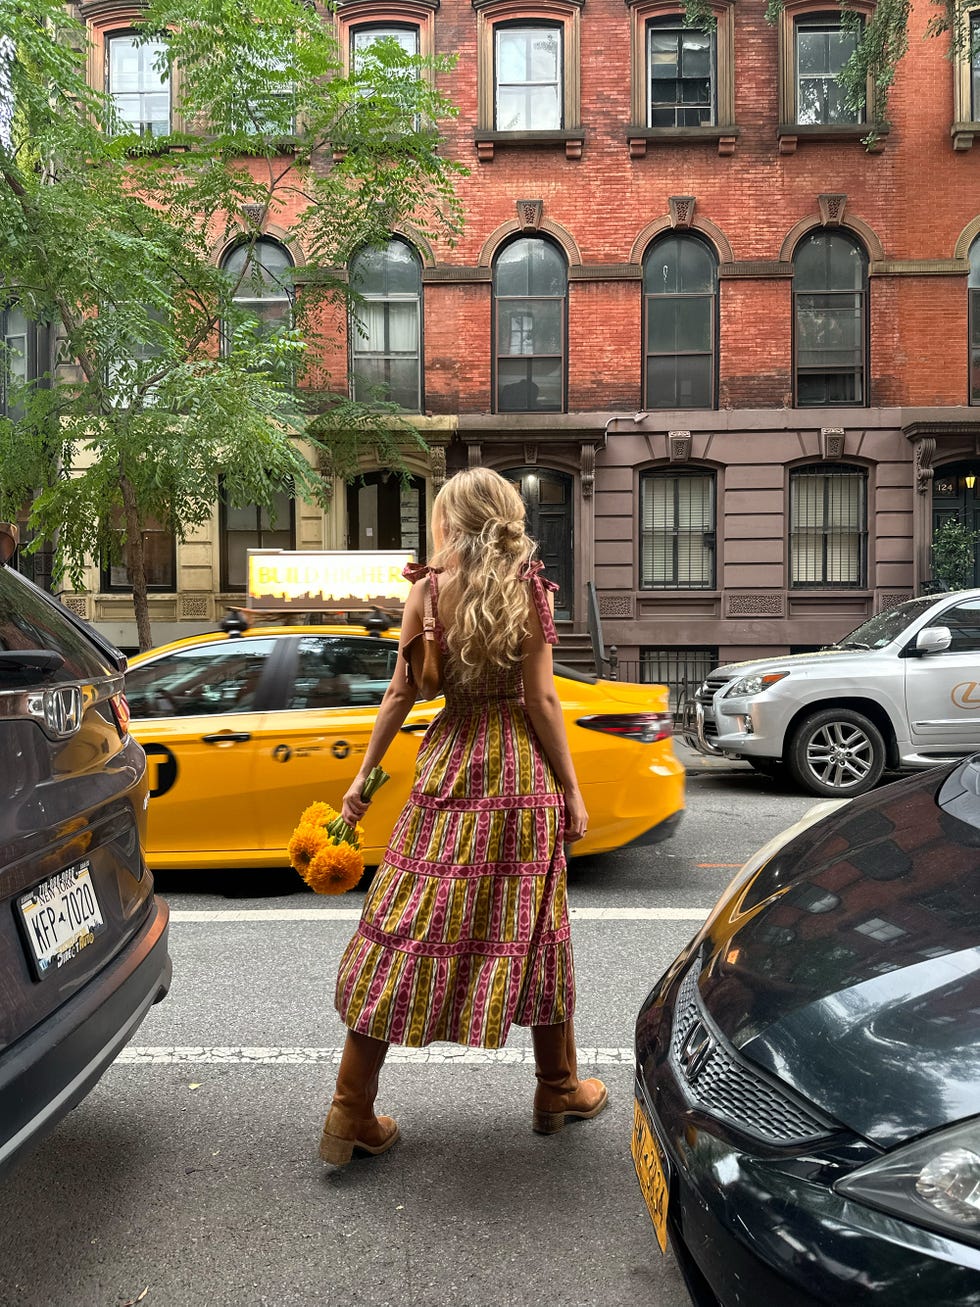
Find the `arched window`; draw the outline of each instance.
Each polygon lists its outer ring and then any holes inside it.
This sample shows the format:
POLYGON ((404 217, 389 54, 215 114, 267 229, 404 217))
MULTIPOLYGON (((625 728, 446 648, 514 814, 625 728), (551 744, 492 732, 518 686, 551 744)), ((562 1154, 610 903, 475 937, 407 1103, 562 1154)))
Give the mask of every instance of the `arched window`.
POLYGON ((493 276, 496 350, 496 412, 563 412, 565 400, 565 349, 567 305, 567 269, 564 256, 555 245, 541 237, 521 238, 506 246, 496 259, 493 276))
POLYGON ((971 245, 969 254, 970 262, 970 270, 968 282, 969 336, 970 343, 969 362, 969 404, 980 404, 980 236, 971 245))
POLYGON ((367 403, 381 401, 394 403, 406 411, 419 412, 422 406, 421 347, 421 322, 422 288, 420 258, 406 241, 394 238, 386 246, 362 249, 351 261, 349 272, 350 287, 357 297, 351 310, 350 337, 352 393, 356 400, 367 403))
POLYGON ((867 254, 854 238, 844 233, 821 230, 805 236, 795 250, 793 294, 794 302, 796 403, 800 406, 859 405, 867 404, 867 254))
POLYGON ((717 261, 714 253, 701 238, 689 234, 665 236, 650 247, 644 259, 644 405, 649 408, 712 408, 715 403, 715 360, 717 281, 717 261))
POLYGON ((796 468, 790 472, 790 567, 792 588, 864 588, 867 583, 867 475, 864 469, 845 464, 820 463, 796 468))
MULTIPOLYGON (((262 334, 289 327, 292 322, 292 259, 287 250, 277 241, 263 237, 250 244, 237 245, 227 254, 222 265, 232 284, 232 296, 236 309, 254 321, 262 334)), ((230 334, 226 326, 223 343, 226 349, 230 341, 230 334)))

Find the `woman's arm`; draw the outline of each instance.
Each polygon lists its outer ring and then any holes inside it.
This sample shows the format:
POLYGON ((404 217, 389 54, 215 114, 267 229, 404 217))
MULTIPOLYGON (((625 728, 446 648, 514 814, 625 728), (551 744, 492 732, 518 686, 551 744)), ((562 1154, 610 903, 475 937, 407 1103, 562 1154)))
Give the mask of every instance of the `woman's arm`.
POLYGON ((361 793, 368 775, 374 766, 380 763, 417 699, 417 689, 407 676, 407 664, 402 651, 407 641, 422 630, 424 607, 424 588, 428 581, 413 585, 404 608, 396 664, 390 681, 378 710, 375 722, 359 771, 344 797, 341 816, 352 825, 363 817, 369 804, 361 799, 361 793))
MULTIPOLYGON (((560 702, 554 680, 552 647, 545 639, 537 611, 533 602, 530 606, 530 632, 524 643, 522 669, 526 710, 536 734, 564 790, 566 814, 565 840, 572 843, 585 835, 588 819, 571 756, 560 702)), ((553 596, 548 592, 548 602, 553 611, 553 596)))

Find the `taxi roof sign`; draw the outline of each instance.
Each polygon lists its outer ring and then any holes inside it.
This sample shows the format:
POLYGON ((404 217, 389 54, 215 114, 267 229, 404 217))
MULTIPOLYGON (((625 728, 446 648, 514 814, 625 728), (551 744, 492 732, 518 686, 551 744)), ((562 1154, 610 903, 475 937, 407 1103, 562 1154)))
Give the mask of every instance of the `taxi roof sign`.
POLYGON ((340 610, 404 604, 412 586, 401 574, 405 565, 415 559, 410 550, 376 551, 302 551, 249 549, 248 554, 248 608, 266 612, 340 610))

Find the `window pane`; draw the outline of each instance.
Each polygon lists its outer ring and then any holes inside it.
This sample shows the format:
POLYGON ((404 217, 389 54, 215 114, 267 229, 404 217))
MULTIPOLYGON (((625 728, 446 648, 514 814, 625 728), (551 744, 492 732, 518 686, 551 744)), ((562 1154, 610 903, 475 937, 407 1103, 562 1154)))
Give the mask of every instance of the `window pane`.
POLYGON ((558 130, 561 125, 560 102, 558 86, 520 87, 501 87, 497 91, 497 129, 503 131, 558 130))
POLYGON ((252 711, 259 682, 276 642, 268 638, 242 638, 217 645, 201 645, 180 651, 127 671, 126 696, 133 718, 184 717, 252 711))
POLYGON ((562 322, 564 306, 564 300, 534 300, 530 301, 501 301, 498 305, 498 353, 506 355, 554 354, 562 352, 562 322))
POLYGON ((300 640, 296 678, 286 705, 287 709, 301 709, 362 706, 380 704, 397 662, 397 649, 391 641, 354 641, 335 638, 310 638, 300 640))
POLYGON ((499 296, 565 296, 567 283, 565 262, 558 250, 547 241, 540 239, 523 239, 510 244, 497 258, 494 270, 495 293, 499 296))
POLYGON ((357 72, 363 65, 364 56, 375 42, 388 39, 396 41, 409 56, 417 56, 419 50, 418 29, 378 25, 357 29, 352 35, 353 68, 357 72))
POLYGON ((796 23, 797 121, 802 124, 856 123, 863 120, 863 113, 847 108, 837 77, 855 49, 856 39, 854 34, 843 30, 839 22, 819 25, 796 23))
POLYGON ((711 407, 712 360, 710 356, 688 355, 650 357, 647 361, 647 404, 652 408, 711 407))
POLYGON ((562 361, 539 359, 532 360, 504 359, 499 361, 497 381, 499 412, 561 411, 562 399, 562 361))

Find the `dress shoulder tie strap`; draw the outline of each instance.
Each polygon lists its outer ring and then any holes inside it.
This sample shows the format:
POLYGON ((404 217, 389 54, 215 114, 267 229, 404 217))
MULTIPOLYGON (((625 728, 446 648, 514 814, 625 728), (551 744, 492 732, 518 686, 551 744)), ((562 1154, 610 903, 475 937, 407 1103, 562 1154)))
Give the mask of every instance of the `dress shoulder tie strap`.
POLYGON ((545 641, 552 645, 557 645, 559 641, 547 595, 549 591, 554 593, 559 590, 558 584, 543 576, 544 563, 539 559, 524 563, 519 573, 519 579, 530 582, 532 597, 541 625, 545 641))
POLYGON ((442 629, 438 614, 438 575, 443 569, 430 567, 426 564, 410 562, 402 569, 402 576, 413 584, 428 578, 430 583, 427 588, 426 601, 426 613, 424 621, 425 626, 431 625, 438 634, 442 635, 442 629))

